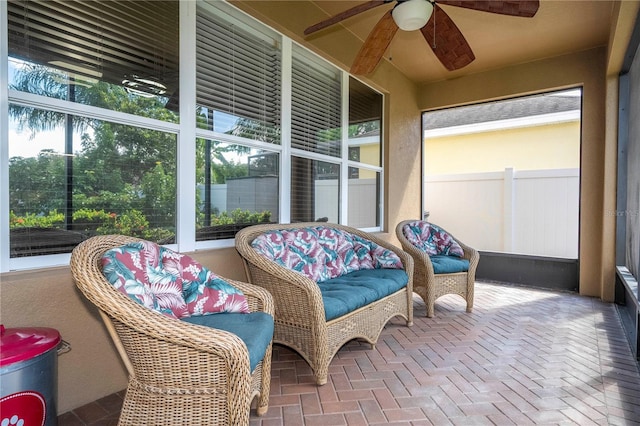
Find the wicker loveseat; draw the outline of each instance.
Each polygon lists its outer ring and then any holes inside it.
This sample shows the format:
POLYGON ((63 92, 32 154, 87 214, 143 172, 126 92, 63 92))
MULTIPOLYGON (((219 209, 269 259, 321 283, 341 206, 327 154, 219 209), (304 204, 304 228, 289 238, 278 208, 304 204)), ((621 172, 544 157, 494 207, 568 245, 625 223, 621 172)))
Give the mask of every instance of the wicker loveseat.
POLYGON ((275 322, 274 341, 296 350, 311 366, 317 385, 326 384, 328 377, 328 367, 335 354, 348 341, 358 337, 374 345, 386 323, 396 315, 404 318, 412 326, 413 316, 412 296, 413 260, 400 249, 370 234, 350 227, 330 223, 310 222, 308 223, 256 225, 240 230, 235 239, 236 248, 243 259, 249 281, 266 289, 273 295, 275 307, 275 322))
MULTIPOLYGON (((191 425, 248 425, 252 403, 255 399, 256 413, 262 416, 268 409, 273 328, 273 300, 268 292, 256 286, 215 276, 190 258, 168 250, 168 254, 152 243, 126 236, 109 235, 93 237, 83 242, 72 251, 71 272, 77 287, 97 308, 128 371, 129 381, 118 425, 172 425, 187 422, 191 425), (157 296, 148 292, 130 290, 141 287, 138 271, 133 273, 111 259, 110 255, 118 256, 131 247, 155 247, 162 255, 158 264, 149 266, 148 251, 133 253, 134 262, 143 266, 151 287, 166 288, 175 283, 188 290, 190 303, 180 305, 193 314, 179 319, 160 302, 172 296, 166 292, 157 296), (235 293, 219 292, 214 302, 226 309, 221 312, 198 315, 196 311, 204 309, 214 296, 213 284, 218 285, 218 280, 234 289, 235 293), (125 285, 117 288, 111 278, 117 275, 125 278, 125 285), (188 273, 206 277, 204 281, 186 281, 188 273), (161 274, 160 267, 177 277, 172 283, 161 274), (198 294, 207 296, 200 299, 190 297, 198 294), (230 309, 233 303, 242 313, 230 309)), ((168 303, 175 308, 175 302, 168 303)))
POLYGON ((433 317, 435 300, 446 294, 457 294, 466 300, 466 312, 471 312, 473 307, 474 293, 475 273, 479 260, 479 253, 474 249, 456 239, 446 231, 438 226, 425 221, 413 220, 406 220, 399 223, 396 227, 396 235, 405 251, 411 255, 414 260, 415 270, 414 291, 424 299, 426 306, 426 317, 433 317))

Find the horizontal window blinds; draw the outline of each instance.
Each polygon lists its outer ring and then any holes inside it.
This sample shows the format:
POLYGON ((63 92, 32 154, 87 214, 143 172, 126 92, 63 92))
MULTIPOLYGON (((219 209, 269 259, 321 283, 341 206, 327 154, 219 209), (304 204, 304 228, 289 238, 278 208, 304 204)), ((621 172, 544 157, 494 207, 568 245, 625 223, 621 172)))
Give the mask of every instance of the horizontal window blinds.
POLYGON ((199 8, 197 13, 196 70, 196 102, 199 107, 230 115, 235 119, 234 127, 228 131, 235 135, 270 142, 279 141, 280 114, 281 55, 277 41, 266 39, 199 8))
POLYGON ((349 122, 351 125, 371 121, 380 121, 382 113, 382 95, 376 92, 353 77, 349 77, 349 122))
POLYGON ((292 62, 292 99, 291 112, 292 118, 291 129, 292 147, 307 151, 339 157, 341 153, 341 85, 340 74, 338 70, 322 66, 315 61, 310 60, 300 48, 294 48, 292 62))
POLYGON ((153 78, 165 85, 169 96, 177 91, 178 84, 179 42, 178 1, 55 1, 25 1, 9 0, 8 8, 9 56, 18 59, 63 70, 75 75, 121 85, 123 79, 135 76, 142 78, 153 78))

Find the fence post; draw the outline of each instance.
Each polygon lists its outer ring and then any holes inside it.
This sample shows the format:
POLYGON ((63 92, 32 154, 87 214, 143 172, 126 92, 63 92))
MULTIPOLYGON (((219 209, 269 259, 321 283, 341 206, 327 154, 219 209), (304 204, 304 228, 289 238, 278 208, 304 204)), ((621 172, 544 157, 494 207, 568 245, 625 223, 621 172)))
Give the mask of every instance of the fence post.
POLYGON ((513 238, 514 216, 515 189, 514 180, 515 173, 514 168, 505 168, 503 183, 503 250, 506 252, 513 252, 513 238))

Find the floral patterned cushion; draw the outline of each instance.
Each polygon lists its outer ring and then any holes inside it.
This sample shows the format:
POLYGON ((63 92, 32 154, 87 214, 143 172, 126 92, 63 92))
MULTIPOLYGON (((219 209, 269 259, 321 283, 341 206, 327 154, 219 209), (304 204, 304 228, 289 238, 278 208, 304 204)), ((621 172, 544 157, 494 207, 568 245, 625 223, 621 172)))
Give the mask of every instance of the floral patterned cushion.
POLYGON ((440 255, 447 255, 459 257, 463 257, 464 253, 459 243, 454 240, 453 237, 441 228, 428 222, 420 221, 414 221, 403 226, 403 232, 408 241, 415 246, 426 252, 429 256, 440 255))
POLYGON ((144 306, 174 318, 184 318, 193 315, 204 315, 222 312, 249 312, 246 297, 237 289, 188 256, 181 254, 148 241, 142 241, 124 245, 107 251, 102 258, 103 272, 108 281, 118 290, 144 306))
POLYGON ((374 243, 344 231, 328 227, 320 226, 295 229, 279 230, 266 232, 253 240, 252 245, 259 253, 287 268, 300 273, 317 282, 322 282, 361 269, 390 268, 402 269, 403 265, 399 257, 393 252, 383 248, 374 243))
POLYGON ((403 269, 403 265, 401 259, 393 251, 380 246, 372 241, 363 238, 356 235, 352 236, 354 243, 354 250, 356 251, 359 261, 358 270, 367 269, 403 269))

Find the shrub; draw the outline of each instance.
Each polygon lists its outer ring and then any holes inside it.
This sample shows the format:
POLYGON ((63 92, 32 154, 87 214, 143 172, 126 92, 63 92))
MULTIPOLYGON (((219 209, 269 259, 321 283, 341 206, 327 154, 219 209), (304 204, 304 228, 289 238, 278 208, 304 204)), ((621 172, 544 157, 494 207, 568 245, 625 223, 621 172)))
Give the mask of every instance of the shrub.
POLYGON ((145 234, 149 227, 149 223, 143 213, 138 210, 133 209, 119 215, 112 212, 108 221, 97 229, 99 234, 119 234, 139 237, 144 238, 145 234))
POLYGON ((111 219, 112 221, 114 213, 108 213, 103 210, 87 209, 80 209, 73 213, 73 220, 72 229, 78 231, 93 235, 96 234, 98 229, 108 224, 111 219))
POLYGON ((42 228, 61 227, 64 223, 64 213, 58 213, 56 209, 47 213, 46 215, 42 214, 37 215, 32 213, 26 213, 25 216, 16 216, 13 211, 10 211, 10 229, 30 227, 44 227, 42 228))

